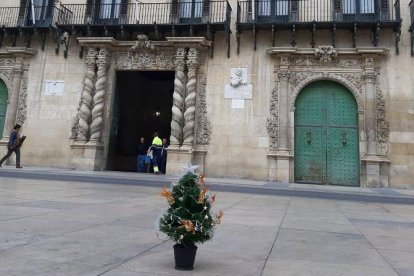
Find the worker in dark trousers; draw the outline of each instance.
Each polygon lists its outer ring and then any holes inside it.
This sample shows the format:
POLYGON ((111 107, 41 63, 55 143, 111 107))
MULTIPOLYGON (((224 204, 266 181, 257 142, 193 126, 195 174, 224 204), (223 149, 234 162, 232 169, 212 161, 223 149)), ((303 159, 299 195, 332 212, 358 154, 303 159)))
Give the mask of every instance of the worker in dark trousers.
POLYGON ((165 137, 162 141, 163 142, 162 147, 161 156, 160 167, 160 171, 164 174, 166 173, 167 155, 168 141, 165 137))
POLYGON ((157 132, 155 132, 151 147, 150 147, 149 151, 152 151, 152 160, 154 172, 156 174, 160 174, 159 167, 161 159, 162 144, 162 140, 159 137, 157 132))

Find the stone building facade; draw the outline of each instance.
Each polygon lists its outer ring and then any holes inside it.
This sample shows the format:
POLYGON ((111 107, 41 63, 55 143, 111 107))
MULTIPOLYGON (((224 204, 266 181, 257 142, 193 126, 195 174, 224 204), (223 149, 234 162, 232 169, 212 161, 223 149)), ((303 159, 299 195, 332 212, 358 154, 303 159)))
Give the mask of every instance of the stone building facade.
MULTIPOLYGON (((7 89, 8 97, 2 145, 7 143, 9 131, 16 122, 23 124, 23 133, 28 136, 22 155, 23 164, 91 170, 106 170, 116 72, 120 70, 149 71, 175 71, 170 143, 167 173, 176 174, 184 164, 196 163, 207 176, 242 178, 287 182, 299 181, 300 165, 306 172, 306 166, 298 161, 317 136, 309 124, 303 135, 299 131, 298 118, 303 115, 296 108, 302 91, 308 91, 311 84, 336 83, 351 94, 356 107, 356 137, 343 131, 338 134, 341 140, 340 146, 326 149, 331 137, 317 143, 328 157, 330 149, 339 153, 354 142, 357 153, 354 162, 357 179, 352 185, 376 187, 413 187, 414 155, 414 79, 411 73, 414 63, 412 55, 409 0, 386 1, 392 18, 371 21, 373 25, 355 24, 355 18, 350 26, 330 23, 328 28, 324 18, 309 27, 276 21, 260 25, 259 15, 266 15, 270 7, 282 7, 280 14, 284 16, 285 2, 289 4, 289 14, 293 15, 294 0, 277 3, 242 1, 165 1, 171 9, 183 2, 192 4, 192 15, 201 18, 198 22, 176 21, 172 15, 167 23, 153 10, 131 26, 129 19, 139 14, 136 10, 145 8, 134 2, 115 1, 113 12, 125 13, 127 21, 101 22, 95 27, 83 13, 81 24, 76 21, 77 7, 98 6, 88 0, 62 0, 53 4, 51 19, 43 24, 22 28, 22 24, 41 22, 44 18, 24 18, 21 8, 32 9, 30 1, 8 0, 0 2, 0 25, 4 25, 0 35, 0 79, 7 89), (214 2, 226 3, 219 9, 223 19, 218 23, 213 22, 214 2), (4 16, 7 8, 20 15, 13 21, 4 16), (143 24, 148 17, 162 23, 143 24), (303 151, 298 145, 303 137, 303 151)), ((319 172, 321 183, 342 184, 328 181, 330 163, 341 164, 339 159, 324 160, 323 172, 319 172)), ((178 6, 178 12, 186 9, 178 6)))

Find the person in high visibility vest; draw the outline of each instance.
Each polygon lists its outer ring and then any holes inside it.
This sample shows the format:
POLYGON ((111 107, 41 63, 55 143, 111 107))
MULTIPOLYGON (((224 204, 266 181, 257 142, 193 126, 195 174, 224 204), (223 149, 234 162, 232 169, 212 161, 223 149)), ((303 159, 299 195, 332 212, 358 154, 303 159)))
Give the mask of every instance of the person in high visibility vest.
POLYGON ((160 173, 159 166, 161 158, 162 145, 162 141, 159 137, 157 132, 155 132, 151 147, 148 149, 153 152, 152 153, 153 159, 152 158, 154 172, 155 174, 159 174, 160 173))

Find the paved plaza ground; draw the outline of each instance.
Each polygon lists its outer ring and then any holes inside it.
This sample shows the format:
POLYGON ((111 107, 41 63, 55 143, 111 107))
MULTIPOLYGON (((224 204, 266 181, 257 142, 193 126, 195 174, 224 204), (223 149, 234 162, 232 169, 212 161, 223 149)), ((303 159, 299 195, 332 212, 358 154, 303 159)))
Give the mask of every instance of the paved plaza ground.
MULTIPOLYGON (((102 173, 102 184, 99 180, 71 181, 69 176, 62 180, 33 179, 29 176, 22 178, 12 169, 6 177, 0 173, 0 275, 192 275, 319 275, 414 275, 414 205, 408 201, 404 204, 390 203, 378 197, 368 202, 361 199, 357 201, 341 200, 328 194, 325 198, 308 198, 305 193, 300 196, 279 196, 275 193, 249 193, 242 189, 238 192, 219 192, 214 210, 224 210, 223 223, 218 226, 213 240, 199 246, 193 272, 183 272, 174 270, 173 243, 157 232, 156 221, 167 207, 165 200, 158 195, 161 184, 155 181, 139 186, 140 179, 135 180, 137 185, 104 183, 106 174, 102 173)), ((370 194, 368 190, 339 188, 334 191, 349 195, 370 194)), ((412 191, 405 190, 399 195, 397 190, 388 194, 388 198, 409 197, 412 191)), ((237 187, 237 181, 229 181, 226 185, 237 187)))

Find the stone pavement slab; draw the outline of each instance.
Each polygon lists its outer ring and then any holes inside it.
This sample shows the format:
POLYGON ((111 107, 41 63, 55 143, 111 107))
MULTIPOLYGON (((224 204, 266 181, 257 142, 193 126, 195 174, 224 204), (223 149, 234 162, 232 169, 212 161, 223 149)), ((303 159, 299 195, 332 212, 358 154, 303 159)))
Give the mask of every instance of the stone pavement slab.
POLYGON ((194 271, 182 272, 174 269, 173 244, 157 231, 157 221, 167 206, 165 200, 158 195, 160 188, 114 184, 105 184, 65 180, 66 181, 8 178, 0 178, 0 275, 185 275, 251 276, 272 275, 362 275, 367 276, 414 275, 414 228, 413 205, 362 202, 329 199, 222 192, 218 193, 215 209, 224 209, 223 223, 217 228, 213 239, 199 246, 194 271))

